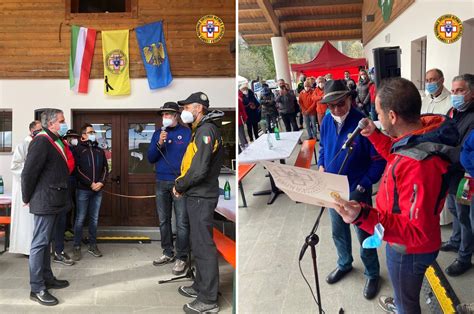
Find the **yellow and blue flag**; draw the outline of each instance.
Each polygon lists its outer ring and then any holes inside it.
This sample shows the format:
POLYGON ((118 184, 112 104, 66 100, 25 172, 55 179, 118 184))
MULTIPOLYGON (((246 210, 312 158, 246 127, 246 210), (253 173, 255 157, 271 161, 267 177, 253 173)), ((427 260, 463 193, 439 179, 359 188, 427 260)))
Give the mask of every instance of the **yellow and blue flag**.
POLYGON ((147 76, 150 89, 155 89, 164 87, 170 84, 173 78, 171 73, 169 60, 166 48, 162 22, 158 21, 135 28, 137 40, 140 51, 147 76))
POLYGON ((129 30, 117 30, 113 31, 102 31, 102 44, 104 67, 104 93, 108 95, 126 95, 130 94, 129 58, 129 30))

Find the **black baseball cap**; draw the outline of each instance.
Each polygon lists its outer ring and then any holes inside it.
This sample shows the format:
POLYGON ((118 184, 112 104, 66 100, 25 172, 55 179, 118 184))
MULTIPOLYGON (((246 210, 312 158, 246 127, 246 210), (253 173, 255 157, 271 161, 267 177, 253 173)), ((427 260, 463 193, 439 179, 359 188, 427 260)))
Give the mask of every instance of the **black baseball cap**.
POLYGON ((209 101, 208 97, 205 93, 201 92, 196 92, 192 94, 191 94, 187 99, 179 101, 178 102, 179 105, 182 106, 189 104, 196 103, 200 104, 206 107, 209 107, 209 101))
POLYGON ((81 138, 81 134, 80 136, 75 130, 71 129, 69 129, 64 136, 65 138, 68 137, 72 137, 81 138))
POLYGON ((173 102, 166 102, 161 108, 160 107, 158 111, 161 115, 164 112, 179 112, 179 107, 177 103, 173 102))

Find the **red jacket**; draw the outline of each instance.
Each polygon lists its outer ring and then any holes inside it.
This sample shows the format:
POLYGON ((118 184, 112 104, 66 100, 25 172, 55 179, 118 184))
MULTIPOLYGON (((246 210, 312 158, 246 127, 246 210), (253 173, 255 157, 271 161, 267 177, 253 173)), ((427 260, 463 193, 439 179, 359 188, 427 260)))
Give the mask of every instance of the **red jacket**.
POLYGON ((447 173, 450 162, 446 160, 459 139, 453 121, 441 116, 430 115, 422 117, 423 128, 417 131, 394 140, 378 131, 374 132, 369 139, 381 156, 387 160, 387 165, 383 174, 376 200, 376 209, 363 204, 361 213, 354 223, 364 230, 372 234, 375 226, 379 221, 385 229, 384 239, 397 251, 408 254, 419 253, 429 253, 439 250, 441 242, 441 233, 439 225, 439 215, 443 207, 447 192, 447 173))
POLYGON ((239 89, 238 102, 238 125, 240 126, 244 124, 247 120, 248 117, 244 106, 243 99, 243 94, 239 89))
POLYGON ((369 84, 369 88, 370 100, 371 104, 375 104, 376 90, 376 88, 375 83, 371 82, 369 84))
POLYGON ((316 115, 316 102, 314 99, 314 95, 313 97, 314 90, 308 90, 310 91, 303 90, 299 95, 299 103, 301 110, 304 115, 316 115))

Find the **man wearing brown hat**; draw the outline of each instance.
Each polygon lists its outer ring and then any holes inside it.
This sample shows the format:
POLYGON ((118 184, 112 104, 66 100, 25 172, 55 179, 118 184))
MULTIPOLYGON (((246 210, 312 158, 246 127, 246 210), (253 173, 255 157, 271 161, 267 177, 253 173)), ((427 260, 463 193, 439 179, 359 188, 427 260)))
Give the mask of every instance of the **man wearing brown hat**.
MULTIPOLYGON (((367 139, 361 136, 356 137, 350 146, 351 153, 344 167, 342 168, 348 150, 340 152, 343 145, 358 125, 359 121, 365 117, 362 113, 351 107, 351 97, 344 81, 340 80, 331 80, 326 83, 324 89, 324 96, 320 103, 327 104, 331 115, 326 115, 323 119, 320 132, 321 138, 318 164, 320 172, 339 173, 348 177, 350 188, 350 199, 371 204, 372 185, 379 180, 384 170, 386 163, 367 139)), ((332 237, 338 254, 337 267, 327 276, 326 281, 330 284, 334 284, 339 281, 352 270, 353 259, 352 254, 350 225, 344 222, 337 212, 333 208, 329 210, 332 229, 332 237)), ((376 249, 360 248, 360 255, 365 268, 366 283, 363 292, 364 298, 371 299, 377 295, 379 288, 379 263, 376 249)), ((355 230, 360 244, 371 235, 356 226, 355 230)))
POLYGON ((179 123, 179 106, 173 102, 167 102, 158 110, 162 117, 162 125, 161 129, 154 132, 148 151, 147 158, 150 163, 155 164, 156 176, 156 203, 160 226, 161 246, 164 254, 152 263, 157 266, 165 265, 176 260, 172 269, 172 274, 179 275, 185 272, 187 259, 189 251, 189 224, 184 199, 175 197, 173 193, 174 182, 180 173, 181 162, 191 137, 191 133, 190 129, 179 123), (172 224, 171 221, 173 207, 174 207, 176 222, 176 254, 173 244, 172 224))
POLYGON ((212 229, 214 211, 217 205, 219 194, 219 176, 223 158, 222 138, 220 131, 215 122, 225 114, 220 111, 208 112, 209 102, 207 95, 202 92, 192 93, 186 100, 177 103, 185 108, 181 114, 183 122, 192 124, 192 138, 184 156, 181 167, 181 174, 175 181, 174 194, 179 197, 184 197, 189 218, 191 249, 195 258, 196 270, 196 276, 193 285, 187 287, 181 286, 178 290, 180 294, 196 299, 184 305, 183 310, 187 313, 215 313, 219 311, 217 301, 219 282, 219 273, 216 247, 213 240, 212 229))

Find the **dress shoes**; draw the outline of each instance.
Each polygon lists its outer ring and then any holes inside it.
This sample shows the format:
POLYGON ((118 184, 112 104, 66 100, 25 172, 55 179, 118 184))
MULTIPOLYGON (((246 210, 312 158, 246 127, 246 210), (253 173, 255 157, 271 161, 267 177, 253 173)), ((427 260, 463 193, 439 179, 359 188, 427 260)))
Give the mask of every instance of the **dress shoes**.
POLYGON ((66 280, 61 280, 54 278, 53 280, 49 281, 45 281, 46 290, 47 289, 60 289, 65 288, 69 286, 69 282, 66 280))
POLYGON ((338 268, 337 268, 334 270, 327 276, 326 281, 327 283, 332 284, 333 284, 339 281, 340 280, 348 273, 353 269, 351 268, 347 270, 341 270, 338 268))
POLYGON ((440 251, 447 252, 458 252, 458 247, 456 247, 448 241, 447 242, 443 242, 440 248, 440 251))
POLYGON ((53 306, 59 304, 58 299, 53 296, 45 289, 37 293, 31 292, 30 293, 30 299, 39 303, 42 305, 49 306, 53 306))
POLYGON ((445 272, 450 276, 458 276, 463 274, 468 271, 471 267, 472 266, 471 262, 462 262, 457 259, 451 264, 451 265, 446 268, 445 272))
POLYGON ((374 298, 378 293, 379 289, 379 277, 371 279, 367 279, 364 289, 363 294, 366 299, 370 300, 374 298))

